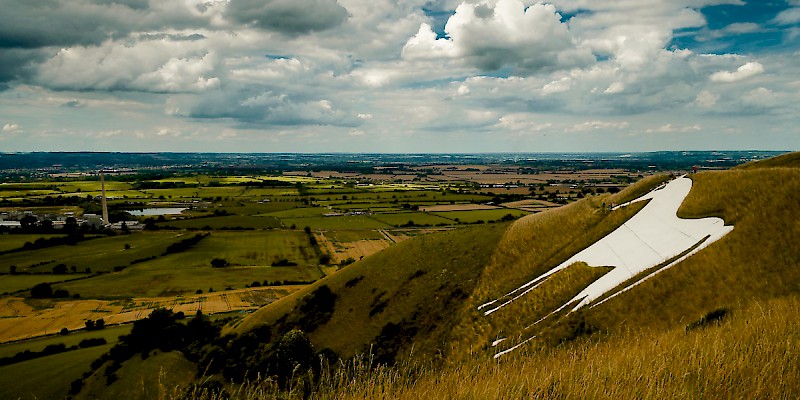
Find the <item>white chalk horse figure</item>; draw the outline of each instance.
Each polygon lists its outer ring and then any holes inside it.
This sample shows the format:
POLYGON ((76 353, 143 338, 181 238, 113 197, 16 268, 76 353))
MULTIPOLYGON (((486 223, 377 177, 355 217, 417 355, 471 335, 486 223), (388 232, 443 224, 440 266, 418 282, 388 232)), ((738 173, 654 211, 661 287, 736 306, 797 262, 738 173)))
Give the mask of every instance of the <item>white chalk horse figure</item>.
MULTIPOLYGON (((547 272, 496 300, 483 304, 478 308, 487 316, 499 311, 516 300, 535 290, 551 276, 577 262, 584 262, 591 266, 607 266, 613 269, 586 287, 569 301, 548 315, 555 315, 573 304, 570 313, 587 305, 642 272, 663 264, 660 268, 590 307, 596 306, 630 289, 660 272, 669 268, 721 238, 733 230, 733 226, 726 226, 722 219, 714 217, 698 219, 682 219, 677 217, 677 210, 691 189, 692 179, 682 176, 631 202, 613 208, 616 209, 638 201, 651 200, 646 206, 616 230, 547 272)), ((528 337, 498 352, 495 357, 507 354, 533 338, 528 337)), ((504 340, 496 340, 492 345, 498 346, 504 340)), ((534 323, 542 322, 546 317, 534 323)))

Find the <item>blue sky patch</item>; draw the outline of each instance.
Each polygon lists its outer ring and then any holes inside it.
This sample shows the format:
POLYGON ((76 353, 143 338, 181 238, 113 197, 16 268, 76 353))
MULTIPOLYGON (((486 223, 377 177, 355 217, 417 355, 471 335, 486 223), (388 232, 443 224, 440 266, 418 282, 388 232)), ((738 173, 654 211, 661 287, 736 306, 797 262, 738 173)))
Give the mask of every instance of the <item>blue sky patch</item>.
POLYGON ((785 32, 784 27, 778 27, 773 21, 780 12, 785 10, 790 6, 784 1, 751 1, 741 5, 718 5, 706 7, 700 10, 707 22, 707 27, 679 30, 675 32, 670 48, 686 48, 699 53, 720 54, 733 53, 752 54, 777 51, 783 51, 800 47, 797 40, 785 32))

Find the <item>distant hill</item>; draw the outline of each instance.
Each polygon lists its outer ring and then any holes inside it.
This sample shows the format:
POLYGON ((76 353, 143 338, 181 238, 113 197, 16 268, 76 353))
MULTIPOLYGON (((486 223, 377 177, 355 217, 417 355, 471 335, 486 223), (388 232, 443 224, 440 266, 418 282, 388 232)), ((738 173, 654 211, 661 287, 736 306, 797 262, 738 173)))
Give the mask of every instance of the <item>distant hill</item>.
POLYGON ((777 167, 790 168, 800 168, 800 152, 793 152, 762 160, 750 162, 736 167, 736 169, 746 169, 773 168, 777 167))

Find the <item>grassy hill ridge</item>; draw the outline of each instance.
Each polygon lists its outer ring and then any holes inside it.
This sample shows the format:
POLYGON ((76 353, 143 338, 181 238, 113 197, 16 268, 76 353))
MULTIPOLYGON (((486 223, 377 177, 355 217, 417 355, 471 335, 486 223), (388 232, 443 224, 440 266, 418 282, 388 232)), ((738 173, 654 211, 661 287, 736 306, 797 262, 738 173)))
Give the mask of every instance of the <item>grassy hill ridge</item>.
POLYGON ((300 309, 301 301, 324 286, 336 295, 329 318, 309 332, 309 337, 317 347, 329 347, 341 356, 347 357, 370 351, 370 344, 376 343, 387 356, 400 353, 413 347, 418 354, 437 355, 447 348, 453 326, 464 305, 464 299, 470 296, 503 233, 508 224, 491 224, 420 236, 396 245, 354 264, 286 298, 265 307, 248 317, 230 332, 241 334, 264 324, 275 324, 284 316, 291 315, 292 320, 301 320, 307 317, 300 309))

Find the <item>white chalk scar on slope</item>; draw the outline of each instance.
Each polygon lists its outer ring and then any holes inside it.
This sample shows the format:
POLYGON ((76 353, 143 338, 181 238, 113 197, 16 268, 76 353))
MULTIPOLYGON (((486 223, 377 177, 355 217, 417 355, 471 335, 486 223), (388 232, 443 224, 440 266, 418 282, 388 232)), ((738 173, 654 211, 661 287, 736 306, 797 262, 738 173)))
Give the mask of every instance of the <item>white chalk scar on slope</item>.
POLYGON ((528 293, 549 277, 577 262, 584 262, 591 266, 612 266, 612 270, 588 286, 556 311, 559 311, 568 305, 577 302, 574 311, 592 302, 631 278, 644 271, 674 259, 664 267, 641 280, 637 284, 674 265, 718 240, 733 230, 733 226, 726 226, 722 219, 714 217, 698 219, 682 219, 677 216, 677 211, 691 189, 692 180, 683 176, 670 182, 662 188, 653 191, 633 201, 651 200, 645 207, 616 230, 542 275, 530 281, 504 296, 505 300, 496 300, 482 305, 479 309, 494 306, 483 313, 488 315, 497 311, 528 293))

